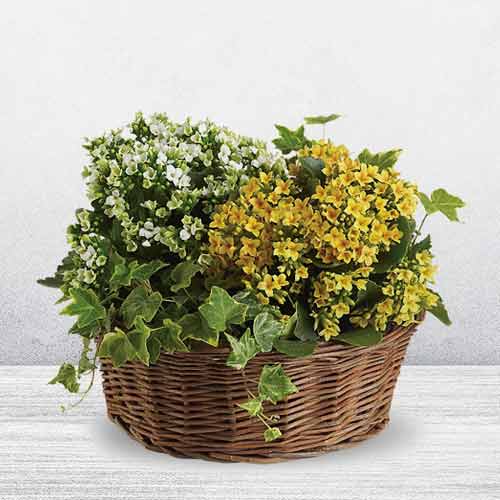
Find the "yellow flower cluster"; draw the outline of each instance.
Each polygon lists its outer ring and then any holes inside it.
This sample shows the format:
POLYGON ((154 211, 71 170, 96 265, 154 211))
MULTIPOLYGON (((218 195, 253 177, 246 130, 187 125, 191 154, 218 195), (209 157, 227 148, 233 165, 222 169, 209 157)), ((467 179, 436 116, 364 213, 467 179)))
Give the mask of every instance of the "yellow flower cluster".
POLYGON ((389 272, 385 278, 381 288, 384 298, 370 309, 354 312, 350 319, 351 323, 357 326, 364 327, 371 324, 381 331, 386 330, 389 322, 406 326, 415 322, 417 316, 422 310, 434 307, 439 302, 439 296, 426 287, 429 282, 433 282, 437 267, 432 264, 432 254, 426 250, 416 254, 415 259, 405 259, 400 265, 389 272))

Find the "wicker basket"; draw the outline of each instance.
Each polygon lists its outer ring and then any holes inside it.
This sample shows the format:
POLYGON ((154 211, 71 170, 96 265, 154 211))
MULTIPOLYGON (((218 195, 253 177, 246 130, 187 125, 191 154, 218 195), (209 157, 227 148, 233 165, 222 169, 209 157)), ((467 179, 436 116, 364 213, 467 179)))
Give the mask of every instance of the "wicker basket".
POLYGON ((101 366, 108 416, 147 448, 177 456, 239 462, 275 462, 289 459, 308 457, 351 446, 379 433, 389 421, 389 412, 396 382, 407 347, 415 327, 395 329, 385 335, 381 343, 372 347, 351 347, 330 343, 320 343, 311 357, 294 359, 276 353, 260 354, 247 365, 244 374, 224 365, 229 349, 219 348, 200 352, 161 354, 157 364, 147 367, 139 363, 129 363, 114 369, 109 359, 101 359, 101 366), (283 437, 267 444, 263 438, 263 424, 238 407, 237 403, 247 400, 247 389, 255 392, 262 365, 280 362, 299 390, 282 403, 266 406, 267 413, 280 416, 278 425, 283 437))

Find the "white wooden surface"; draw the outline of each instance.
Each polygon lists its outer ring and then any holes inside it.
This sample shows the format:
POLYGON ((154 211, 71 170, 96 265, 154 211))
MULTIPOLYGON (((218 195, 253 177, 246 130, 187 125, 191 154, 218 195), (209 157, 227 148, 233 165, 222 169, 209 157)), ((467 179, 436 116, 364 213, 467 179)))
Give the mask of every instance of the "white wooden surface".
POLYGON ((62 390, 45 384, 55 371, 54 367, 0 367, 0 500, 51 499, 73 500, 132 499, 191 499, 196 500, 243 499, 324 500, 419 499, 481 500, 500 499, 500 367, 403 367, 392 411, 392 422, 382 434, 358 447, 316 458, 272 465, 228 464, 178 459, 144 450, 105 418, 103 399, 98 385, 86 402, 68 414, 60 414, 59 405, 68 399, 62 390))

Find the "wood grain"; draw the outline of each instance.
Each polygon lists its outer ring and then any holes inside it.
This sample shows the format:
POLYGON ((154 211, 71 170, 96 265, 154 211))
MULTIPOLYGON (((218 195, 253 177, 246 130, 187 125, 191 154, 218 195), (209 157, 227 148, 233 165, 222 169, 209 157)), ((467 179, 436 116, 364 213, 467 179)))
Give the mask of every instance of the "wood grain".
POLYGON ((66 414, 60 414, 59 403, 69 400, 63 390, 45 383, 55 372, 55 367, 0 367, 0 500, 55 499, 73 500, 130 499, 257 500, 342 499, 359 500, 376 499, 489 500, 500 499, 500 367, 420 367, 403 367, 392 410, 392 420, 388 428, 377 437, 354 448, 311 459, 269 465, 227 464, 178 459, 144 450, 105 418, 103 397, 98 386, 81 406, 66 414))

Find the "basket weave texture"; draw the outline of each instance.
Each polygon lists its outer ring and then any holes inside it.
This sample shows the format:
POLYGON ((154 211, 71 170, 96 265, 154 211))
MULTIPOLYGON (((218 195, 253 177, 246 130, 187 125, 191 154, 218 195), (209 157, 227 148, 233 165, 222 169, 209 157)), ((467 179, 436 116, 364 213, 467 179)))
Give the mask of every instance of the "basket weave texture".
POLYGON ((351 347, 326 342, 319 344, 312 355, 306 358, 292 358, 276 353, 260 354, 250 361, 243 373, 225 365, 229 349, 215 348, 202 352, 162 354, 156 364, 148 367, 138 362, 129 362, 116 369, 108 358, 100 360, 108 416, 147 448, 176 456, 238 462, 276 462, 289 459, 308 457, 351 446, 379 433, 387 425, 394 390, 407 347, 415 327, 407 328, 396 328, 385 335, 382 342, 372 347, 351 347), (299 391, 276 405, 265 405, 266 414, 279 416, 278 426, 283 437, 267 444, 263 438, 264 425, 236 405, 248 399, 247 388, 255 394, 262 365, 280 362, 299 391))

